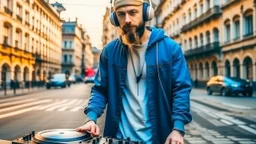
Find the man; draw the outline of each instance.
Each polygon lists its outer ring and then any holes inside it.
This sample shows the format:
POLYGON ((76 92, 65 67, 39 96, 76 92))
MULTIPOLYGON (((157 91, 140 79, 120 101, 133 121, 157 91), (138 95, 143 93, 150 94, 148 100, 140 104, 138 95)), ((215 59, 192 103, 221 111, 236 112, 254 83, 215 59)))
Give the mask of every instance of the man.
POLYGON ((152 11, 150 6, 142 0, 114 0, 114 12, 111 16, 112 25, 118 26, 121 35, 119 39, 114 40, 105 46, 100 58, 99 68, 94 81, 95 85, 92 87, 91 96, 89 100, 88 105, 85 109, 85 113, 88 119, 84 125, 77 128, 77 131, 90 132, 92 136, 97 136, 101 133, 96 123, 97 119, 101 116, 107 104, 106 118, 105 123, 104 136, 114 137, 124 139, 128 138, 133 141, 142 141, 148 144, 183 144, 184 126, 192 120, 190 112, 190 103, 189 96, 191 89, 191 80, 187 65, 181 50, 180 45, 165 35, 163 29, 151 28, 145 26, 145 21, 152 19, 152 11))

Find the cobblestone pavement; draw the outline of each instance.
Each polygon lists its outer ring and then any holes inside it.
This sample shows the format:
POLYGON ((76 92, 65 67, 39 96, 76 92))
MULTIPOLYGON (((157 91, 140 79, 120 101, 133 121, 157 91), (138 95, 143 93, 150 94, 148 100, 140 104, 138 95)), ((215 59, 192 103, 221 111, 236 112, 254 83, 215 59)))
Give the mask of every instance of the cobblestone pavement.
POLYGON ((199 103, 191 101, 191 105, 193 118, 194 118, 192 122, 186 126, 185 144, 256 144, 256 116, 246 115, 232 112, 228 111, 222 111, 208 107, 199 103))

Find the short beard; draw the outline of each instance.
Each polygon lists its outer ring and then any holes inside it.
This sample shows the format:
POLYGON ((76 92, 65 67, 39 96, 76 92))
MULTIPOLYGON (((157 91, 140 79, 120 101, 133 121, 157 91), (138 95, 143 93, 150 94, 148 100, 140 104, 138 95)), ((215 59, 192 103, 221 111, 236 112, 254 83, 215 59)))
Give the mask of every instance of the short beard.
POLYGON ((131 28, 136 26, 129 25, 125 25, 121 28, 122 30, 122 38, 125 44, 131 45, 134 44, 141 44, 141 37, 143 36, 145 29, 145 23, 142 21, 136 28, 135 33, 131 28))

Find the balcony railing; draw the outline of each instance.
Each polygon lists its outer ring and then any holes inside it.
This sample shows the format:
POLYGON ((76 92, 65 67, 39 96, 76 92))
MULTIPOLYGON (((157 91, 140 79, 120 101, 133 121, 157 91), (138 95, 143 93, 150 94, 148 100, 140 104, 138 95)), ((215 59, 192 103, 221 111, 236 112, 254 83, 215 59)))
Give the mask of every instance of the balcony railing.
POLYGON ((60 65, 65 66, 74 66, 76 65, 72 62, 62 62, 62 64, 60 65))
POLYGON ((11 9, 6 6, 4 8, 5 12, 11 16, 12 16, 13 12, 11 9))
POLYGON ((188 50, 184 52, 185 56, 190 56, 202 54, 208 53, 209 54, 216 53, 220 52, 221 49, 220 48, 219 42, 213 42, 215 43, 206 44, 208 45, 201 46, 197 48, 188 50))
POLYGON ((205 13, 203 14, 199 17, 187 24, 182 27, 181 31, 184 32, 185 32, 197 26, 210 19, 221 15, 221 11, 219 6, 214 6, 214 7, 210 9, 205 13))

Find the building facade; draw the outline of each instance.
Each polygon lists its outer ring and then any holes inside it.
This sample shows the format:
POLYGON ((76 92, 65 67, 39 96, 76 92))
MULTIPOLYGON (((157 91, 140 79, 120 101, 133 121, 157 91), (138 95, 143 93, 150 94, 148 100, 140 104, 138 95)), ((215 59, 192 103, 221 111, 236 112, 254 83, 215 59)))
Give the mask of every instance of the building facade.
POLYGON ((103 30, 102 43, 103 47, 108 43, 113 40, 117 38, 118 38, 119 34, 116 27, 113 26, 110 21, 110 15, 112 10, 110 8, 106 8, 106 11, 104 15, 103 22, 103 30))
POLYGON ((78 26, 77 20, 75 21, 69 21, 67 22, 63 21, 62 30, 62 72, 68 74, 82 75, 82 68, 84 68, 84 62, 85 46, 84 29, 83 31, 82 27, 78 26))
POLYGON ((191 73, 192 80, 198 81, 198 86, 204 87, 209 78, 216 75, 232 76, 250 80, 256 83, 256 31, 255 27, 256 23, 255 21, 256 17, 256 4, 255 0, 167 0, 160 3, 156 11, 156 16, 158 20, 157 26, 162 27, 170 37, 177 41, 182 47, 186 59, 191 73))
POLYGON ((20 81, 39 81, 45 80, 47 76, 60 71, 61 55, 61 21, 59 17, 59 13, 47 2, 43 0, 0 0, 0 72, 1 70, 0 77, 1 82, 10 82, 11 80, 20 81))
POLYGON ((93 59, 94 55, 93 57, 92 46, 91 41, 89 35, 85 34, 85 43, 86 41, 85 46, 85 69, 92 68, 93 68, 93 64, 94 58, 93 59))

